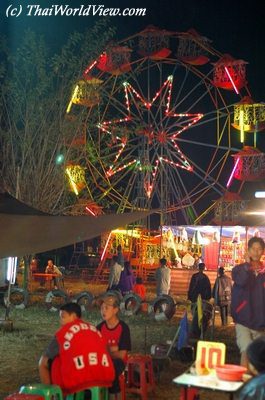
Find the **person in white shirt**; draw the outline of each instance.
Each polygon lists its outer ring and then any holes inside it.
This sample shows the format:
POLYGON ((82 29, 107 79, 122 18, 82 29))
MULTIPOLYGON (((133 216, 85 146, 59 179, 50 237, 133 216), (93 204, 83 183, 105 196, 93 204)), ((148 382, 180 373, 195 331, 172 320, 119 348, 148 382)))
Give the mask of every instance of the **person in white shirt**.
POLYGON ((123 269, 121 265, 118 262, 118 256, 116 255, 114 255, 112 259, 112 263, 110 268, 110 272, 108 284, 108 289, 106 290, 118 290, 118 286, 120 279, 121 273, 123 269))
POLYGON ((167 266, 167 261, 165 258, 161 258, 163 259, 160 259, 160 266, 156 271, 155 275, 156 281, 156 290, 157 296, 160 296, 164 294, 168 295, 169 294, 171 278, 171 271, 167 266))
POLYGON ((52 279, 54 283, 54 289, 58 289, 59 285, 60 278, 62 277, 62 273, 56 265, 54 265, 54 263, 53 259, 49 259, 46 267, 45 272, 47 274, 54 274, 57 276, 53 276, 52 279))

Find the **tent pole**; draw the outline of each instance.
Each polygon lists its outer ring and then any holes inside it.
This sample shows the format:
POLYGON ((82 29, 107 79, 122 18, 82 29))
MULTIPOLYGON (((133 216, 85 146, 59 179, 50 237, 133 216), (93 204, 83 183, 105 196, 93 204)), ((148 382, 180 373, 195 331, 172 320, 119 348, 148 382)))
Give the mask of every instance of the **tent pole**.
POLYGON ((28 279, 29 267, 29 263, 30 257, 31 256, 28 255, 24 256, 24 267, 23 284, 23 289, 26 290, 28 289, 28 279))
POLYGON ((8 285, 7 295, 6 299, 6 303, 5 306, 6 304, 5 317, 5 321, 9 319, 10 307, 10 302, 11 286, 11 280, 10 278, 8 285))

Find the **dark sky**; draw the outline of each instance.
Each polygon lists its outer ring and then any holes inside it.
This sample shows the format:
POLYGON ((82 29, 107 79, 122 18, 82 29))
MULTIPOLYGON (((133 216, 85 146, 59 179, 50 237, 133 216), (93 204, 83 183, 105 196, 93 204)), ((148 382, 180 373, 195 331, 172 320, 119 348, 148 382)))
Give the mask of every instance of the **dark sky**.
POLYGON ((111 0, 87 2, 80 0, 40 0, 36 1, 24 0, 2 0, 0 7, 1 32, 7 32, 10 39, 14 43, 19 40, 25 28, 29 27, 40 34, 44 34, 48 42, 54 46, 61 44, 71 30, 81 30, 94 24, 98 17, 94 16, 84 17, 79 16, 75 17, 50 16, 46 17, 26 16, 27 4, 38 4, 42 7, 50 7, 54 4, 68 4, 72 7, 76 7, 82 4, 86 7, 90 4, 104 4, 105 8, 121 7, 146 7, 146 17, 112 17, 111 22, 117 27, 118 37, 122 39, 142 29, 151 24, 170 30, 179 31, 185 31, 192 27, 205 36, 212 40, 213 47, 223 53, 229 53, 236 58, 242 58, 249 62, 248 75, 251 90, 256 101, 262 101, 265 97, 264 83, 265 61, 264 41, 265 37, 264 23, 265 19, 265 7, 257 0, 250 1, 230 0, 217 1, 209 0, 165 0, 161 1, 155 0, 136 0, 132 1, 126 0, 111 0), (11 5, 21 5, 24 9, 19 17, 6 17, 6 8, 11 5))
POLYGON ((0 11, 1 32, 8 35, 10 46, 17 46, 26 28, 30 28, 38 34, 44 35, 48 44, 57 51, 63 43, 70 32, 77 30, 81 31, 94 25, 97 20, 105 17, 91 16, 71 16, 67 17, 59 16, 55 17, 49 16, 43 17, 27 16, 27 5, 36 4, 43 8, 49 8, 53 5, 69 4, 69 6, 74 7, 104 4, 105 8, 125 7, 146 8, 146 15, 142 17, 112 17, 111 22, 117 29, 117 39, 121 40, 144 29, 147 25, 151 24, 164 29, 181 32, 193 28, 202 35, 210 39, 214 48, 223 53, 229 53, 236 59, 242 59, 248 62, 247 75, 250 91, 254 100, 258 102, 265 102, 265 8, 260 0, 254 0, 246 2, 246 0, 224 0, 220 1, 212 0, 136 0, 132 1, 126 0, 93 0, 93 2, 85 0, 1 0, 0 11), (20 16, 16 17, 6 16, 6 10, 10 6, 16 7, 21 6, 23 10, 20 16))

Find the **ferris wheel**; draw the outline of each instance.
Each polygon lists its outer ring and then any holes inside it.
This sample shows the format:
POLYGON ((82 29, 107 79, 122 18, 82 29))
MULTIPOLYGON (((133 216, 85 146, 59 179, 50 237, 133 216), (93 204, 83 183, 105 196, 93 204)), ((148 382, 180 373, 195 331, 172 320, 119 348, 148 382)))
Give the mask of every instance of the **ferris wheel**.
POLYGON ((124 212, 128 210, 158 208, 163 216, 162 223, 193 223, 204 213, 211 208, 215 200, 221 197, 225 191, 233 166, 233 156, 243 147, 242 130, 233 130, 231 117, 235 107, 245 95, 251 97, 245 80, 246 62, 242 60, 235 60, 230 56, 222 54, 213 48, 209 40, 192 30, 188 32, 170 32, 152 27, 148 27, 143 31, 117 43, 111 43, 99 57, 89 63, 81 78, 74 87, 67 114, 78 113, 81 108, 86 129, 86 148, 85 167, 89 191, 96 203, 102 204, 106 201, 110 202, 117 212, 124 212))

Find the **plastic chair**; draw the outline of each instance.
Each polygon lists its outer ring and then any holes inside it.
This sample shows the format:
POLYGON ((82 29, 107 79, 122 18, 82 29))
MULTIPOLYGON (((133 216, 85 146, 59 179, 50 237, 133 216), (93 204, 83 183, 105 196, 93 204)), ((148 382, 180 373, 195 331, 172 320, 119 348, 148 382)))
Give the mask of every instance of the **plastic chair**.
POLYGON ((126 384, 126 393, 132 393, 137 394, 141 396, 142 400, 146 400, 148 392, 152 391, 155 387, 154 374, 153 372, 152 357, 148 355, 135 354, 137 355, 130 355, 127 362, 128 372, 128 381, 126 384), (136 379, 136 377, 139 373, 139 379, 136 379))
POLYGON ((104 387, 92 387, 91 389, 90 387, 91 395, 91 400, 108 400, 109 395, 108 394, 108 388, 104 387))
MULTIPOLYGON (((92 387, 88 389, 91 393, 91 400, 108 400, 108 388, 104 387, 92 387)), ((77 392, 73 394, 68 394, 65 399, 66 400, 84 400, 85 396, 85 392, 83 391, 79 392, 77 392)))
POLYGON ((4 400, 44 400, 44 397, 36 394, 27 394, 17 393, 13 393, 4 398, 4 400))
POLYGON ((47 385, 39 383, 34 383, 36 384, 26 385, 21 387, 19 393, 26 394, 34 394, 42 396, 44 400, 63 400, 63 396, 62 391, 60 387, 56 385, 47 385))
POLYGON ((65 399, 66 400, 84 400, 84 398, 85 392, 83 391, 75 393, 71 394, 68 394, 65 399))
MULTIPOLYGON (((126 400, 126 379, 124 371, 119 377, 119 384, 121 391, 121 400, 126 400)), ((119 397, 115 395, 115 399, 119 397)))

